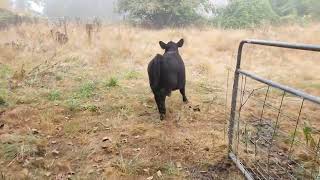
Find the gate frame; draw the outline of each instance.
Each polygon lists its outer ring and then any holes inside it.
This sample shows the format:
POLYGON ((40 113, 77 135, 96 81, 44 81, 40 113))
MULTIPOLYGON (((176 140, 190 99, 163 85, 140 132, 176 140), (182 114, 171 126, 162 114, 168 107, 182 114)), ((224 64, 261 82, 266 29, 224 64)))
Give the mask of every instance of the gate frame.
POLYGON ((241 75, 248 77, 256 81, 263 83, 267 85, 284 91, 306 100, 310 101, 316 104, 320 105, 320 97, 314 96, 299 90, 281 84, 267 79, 265 79, 247 71, 241 70, 241 65, 243 48, 245 44, 249 44, 265 46, 282 48, 299 50, 320 52, 320 46, 318 45, 300 44, 296 44, 284 42, 276 41, 270 41, 262 40, 249 39, 241 41, 238 49, 237 62, 235 71, 234 76, 234 81, 232 94, 231 109, 229 122, 228 141, 228 155, 230 159, 234 162, 239 169, 245 176, 248 180, 252 180, 254 179, 251 174, 246 169, 239 159, 233 152, 233 141, 235 124, 237 107, 238 92, 240 76, 241 75))

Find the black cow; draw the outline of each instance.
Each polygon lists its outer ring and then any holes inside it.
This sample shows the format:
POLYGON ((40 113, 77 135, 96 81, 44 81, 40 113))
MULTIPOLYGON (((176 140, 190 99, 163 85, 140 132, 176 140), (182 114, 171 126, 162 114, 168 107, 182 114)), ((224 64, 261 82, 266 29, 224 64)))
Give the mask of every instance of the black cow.
POLYGON ((166 113, 165 101, 167 96, 170 96, 172 91, 179 90, 183 97, 183 101, 187 103, 188 100, 185 94, 186 77, 185 74, 185 66, 183 61, 179 53, 178 48, 183 47, 184 41, 182 38, 177 44, 171 41, 167 44, 161 41, 159 43, 161 47, 165 52, 163 55, 157 54, 155 58, 149 63, 148 67, 149 83, 155 98, 156 103, 160 114, 160 119, 164 120, 166 113))

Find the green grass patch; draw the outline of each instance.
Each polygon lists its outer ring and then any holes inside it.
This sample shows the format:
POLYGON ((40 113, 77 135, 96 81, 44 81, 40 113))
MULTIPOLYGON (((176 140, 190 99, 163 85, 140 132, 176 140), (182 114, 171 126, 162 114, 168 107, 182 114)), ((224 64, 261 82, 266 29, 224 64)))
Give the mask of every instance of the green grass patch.
POLYGON ((4 159, 9 160, 9 161, 13 159, 18 156, 23 157, 31 156, 35 156, 36 153, 38 153, 38 147, 37 149, 38 139, 34 136, 30 135, 24 136, 15 135, 12 135, 0 141, 0 157, 4 157, 4 159))
POLYGON ((19 145, 17 144, 11 144, 5 143, 1 145, 1 150, 0 148, 1 153, 6 160, 14 159, 18 154, 19 152, 19 145))
POLYGON ((81 109, 81 106, 79 100, 74 98, 71 98, 67 100, 66 104, 67 108, 71 111, 75 111, 81 109))
POLYGON ((66 102, 65 100, 65 104, 70 111, 85 110, 89 110, 93 112, 94 112, 98 111, 98 107, 93 105, 85 105, 87 100, 95 95, 95 91, 97 88, 97 84, 93 82, 88 82, 81 85, 78 90, 75 91, 71 97, 70 96, 66 102))
POLYGON ((1 64, 0 69, 0 79, 5 79, 11 76, 12 72, 12 71, 9 67, 9 66, 1 64))
POLYGON ((6 104, 6 99, 8 96, 8 78, 11 76, 12 72, 12 71, 8 66, 1 64, 0 67, 0 106, 2 106, 6 104))
POLYGON ((113 166, 121 172, 127 175, 136 175, 140 172, 142 171, 142 162, 138 159, 137 158, 131 159, 124 159, 121 155, 121 157, 114 162, 113 161, 113 166))
POLYGON ((65 58, 64 62, 77 62, 80 58, 77 56, 70 56, 65 58))
POLYGON ((48 96, 48 100, 51 101, 55 101, 60 100, 61 96, 61 95, 60 91, 56 90, 52 90, 54 91, 49 92, 48 96))
POLYGON ((312 83, 308 86, 315 89, 320 89, 320 83, 312 83))
POLYGON ((9 93, 7 89, 3 88, 1 88, 1 82, 0 85, 0 106, 8 105, 6 104, 8 103, 7 101, 8 99, 7 100, 8 96, 8 92, 9 93))
POLYGON ((302 83, 298 84, 298 88, 305 89, 305 88, 320 89, 320 83, 317 83, 311 82, 309 83, 302 83))
POLYGON ((107 88, 111 88, 119 86, 119 81, 116 77, 112 77, 104 83, 107 88))
POLYGON ((4 106, 6 103, 6 102, 3 97, 0 96, 0 106, 4 106))
POLYGON ((73 135, 76 133, 77 133, 81 130, 82 126, 81 128, 81 123, 78 121, 71 121, 66 123, 65 123, 64 127, 64 131, 66 134, 73 135))
POLYGON ((96 83, 95 83, 91 81, 90 82, 82 83, 84 84, 80 85, 79 90, 73 95, 73 99, 86 99, 91 97, 94 96, 94 91, 95 91, 97 87, 96 88, 96 83))
POLYGON ((75 97, 78 98, 82 99, 85 98, 89 98, 93 96, 94 95, 94 91, 96 88, 96 86, 94 82, 88 82, 82 85, 81 86, 79 90, 76 94, 75 97))
POLYGON ((86 105, 82 108, 85 110, 87 110, 91 112, 98 112, 99 111, 99 107, 95 105, 93 105, 89 104, 91 105, 86 105))
POLYGON ((125 78, 128 80, 139 79, 140 76, 141 78, 141 74, 139 72, 135 71, 132 71, 128 72, 125 76, 125 78))
POLYGON ((63 80, 63 76, 59 75, 55 75, 57 76, 55 77, 56 81, 59 81, 63 80))
POLYGON ((171 176, 178 176, 179 174, 179 170, 173 162, 169 162, 171 163, 166 163, 163 167, 162 169, 164 174, 171 176))

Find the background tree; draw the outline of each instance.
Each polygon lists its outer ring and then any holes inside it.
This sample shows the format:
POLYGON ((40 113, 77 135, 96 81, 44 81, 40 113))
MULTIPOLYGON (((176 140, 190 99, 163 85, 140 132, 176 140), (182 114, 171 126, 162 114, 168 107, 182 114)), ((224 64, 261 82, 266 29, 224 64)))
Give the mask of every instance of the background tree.
POLYGON ((308 15, 313 17, 317 19, 320 14, 320 1, 318 0, 271 0, 272 5, 275 11, 281 16, 295 16, 300 17, 308 15))
POLYGON ((170 0, 166 1, 160 0, 118 0, 118 12, 125 15, 132 21, 137 24, 151 25, 156 27, 173 26, 182 26, 186 25, 193 24, 204 19, 198 11, 201 5, 206 12, 212 11, 212 6, 208 0, 170 0))
POLYGON ((271 5, 269 0, 233 0, 229 2, 228 6, 219 10, 217 17, 214 18, 214 23, 219 26, 225 28, 249 28, 254 27, 263 23, 264 22, 273 22, 278 19, 278 15, 274 11, 271 5))

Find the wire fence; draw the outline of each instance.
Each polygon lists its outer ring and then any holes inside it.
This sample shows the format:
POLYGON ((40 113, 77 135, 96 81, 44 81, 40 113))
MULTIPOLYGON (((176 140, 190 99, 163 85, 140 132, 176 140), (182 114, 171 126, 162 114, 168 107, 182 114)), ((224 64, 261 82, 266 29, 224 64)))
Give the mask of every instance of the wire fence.
POLYGON ((240 69, 242 48, 245 43, 253 44, 311 51, 320 51, 320 46, 301 45, 276 42, 271 42, 255 40, 247 40, 240 44, 237 66, 235 73, 229 127, 229 156, 235 162, 238 167, 245 175, 247 179, 320 179, 320 127, 316 125, 320 120, 320 98, 274 82, 257 76, 249 72, 244 71, 240 69))

